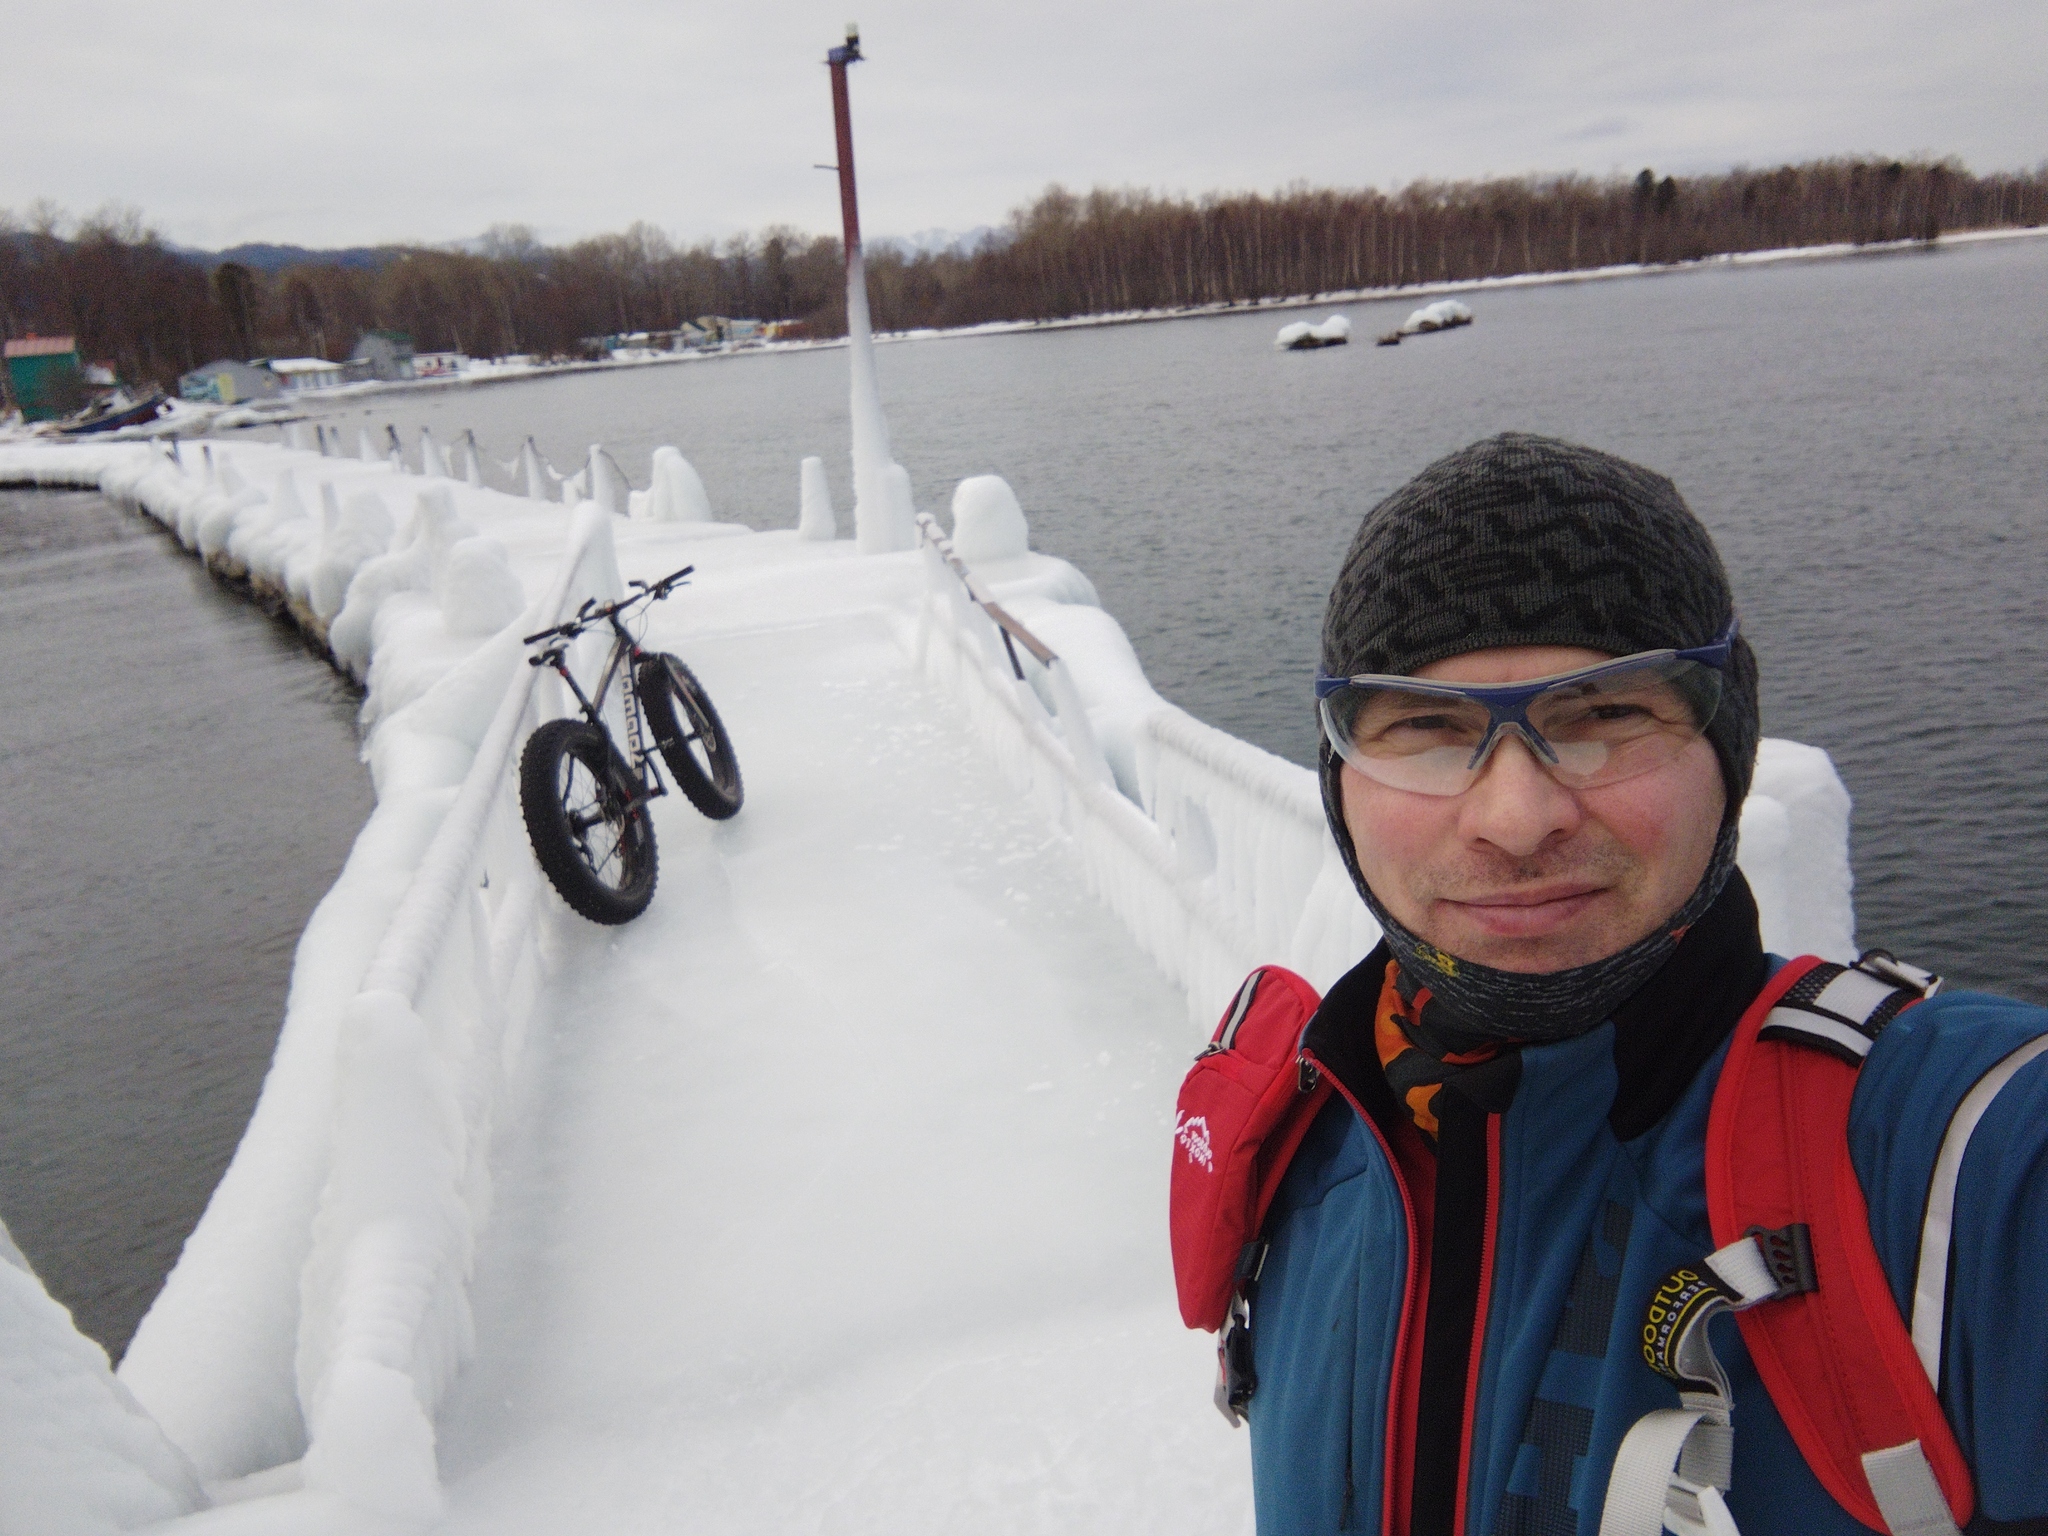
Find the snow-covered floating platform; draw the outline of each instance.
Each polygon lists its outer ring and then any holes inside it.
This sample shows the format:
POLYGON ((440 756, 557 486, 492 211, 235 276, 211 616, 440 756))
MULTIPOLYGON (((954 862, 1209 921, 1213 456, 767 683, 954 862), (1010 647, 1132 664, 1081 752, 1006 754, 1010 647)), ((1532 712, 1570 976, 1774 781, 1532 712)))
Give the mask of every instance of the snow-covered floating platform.
MULTIPOLYGON (((0 484, 99 486, 284 605, 364 677, 377 808, 301 941, 277 1056, 238 1154, 117 1374, 0 1244, 0 1528, 55 1532, 457 1532, 1246 1532, 1250 1522, 1245 1449, 1209 1408, 1210 1346, 1177 1322, 1163 1221, 1172 1101, 1181 1070, 1244 970, 1277 959, 1327 985, 1374 940, 1325 835, 1312 776, 1164 703, 1080 572, 1028 549, 1025 517, 1000 479, 965 481, 954 496, 954 547, 990 596, 1057 654, 1049 668, 1018 647, 1021 681, 987 614, 932 548, 868 557, 833 539, 822 474, 806 466, 802 533, 608 514, 271 446, 185 446, 182 468, 154 447, 0 448, 0 484), (516 640, 582 600, 693 562, 699 576, 652 615, 651 641, 688 659, 723 712, 747 778, 744 812, 713 825, 677 798, 656 804, 662 876, 650 911, 625 929, 600 930, 569 914, 540 879, 519 824, 511 769, 527 730, 562 704, 516 640)), ((1848 799, 1822 752, 1766 741, 1741 849, 1774 948, 1849 955, 1848 799)), ((668 460, 668 487, 635 503, 662 518, 704 511, 668 460)))

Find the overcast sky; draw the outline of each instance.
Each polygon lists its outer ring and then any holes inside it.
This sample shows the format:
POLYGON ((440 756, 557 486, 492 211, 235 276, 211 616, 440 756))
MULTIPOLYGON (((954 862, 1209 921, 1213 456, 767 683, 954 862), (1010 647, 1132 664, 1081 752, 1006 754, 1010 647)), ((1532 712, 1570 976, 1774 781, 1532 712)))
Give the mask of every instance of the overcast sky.
POLYGON ((89 7, 4 0, 9 78, 0 90, 0 209, 49 198, 76 215, 109 203, 132 204, 174 241, 213 249, 254 239, 318 246, 464 239, 498 223, 525 222, 551 243, 649 221, 688 241, 781 223, 834 232, 833 139, 824 55, 854 10, 869 59, 852 72, 864 229, 870 236, 994 224, 1049 183, 1150 187, 1168 192, 1374 185, 1540 171, 1701 171, 1849 153, 1958 155, 1974 170, 2029 168, 2048 158, 2048 6, 2036 0, 1567 0, 1547 5, 1468 0, 1070 0, 999 8, 953 0, 578 0, 572 5, 525 0, 103 1, 89 7))

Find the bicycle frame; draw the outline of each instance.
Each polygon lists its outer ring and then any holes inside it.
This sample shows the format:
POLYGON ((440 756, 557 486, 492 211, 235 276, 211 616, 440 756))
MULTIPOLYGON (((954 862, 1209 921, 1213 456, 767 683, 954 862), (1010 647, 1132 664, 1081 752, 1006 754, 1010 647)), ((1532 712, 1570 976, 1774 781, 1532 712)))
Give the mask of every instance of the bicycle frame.
POLYGON ((554 642, 528 660, 531 666, 552 666, 570 690, 585 718, 611 742, 613 736, 601 713, 614 682, 619 685, 627 740, 625 759, 639 789, 634 805, 668 794, 667 786, 646 744, 642 709, 634 672, 645 653, 623 619, 638 605, 664 599, 694 567, 687 567, 656 583, 633 582, 640 590, 636 595, 598 607, 593 602, 585 604, 573 620, 524 638, 529 645, 551 638, 554 642), (599 618, 610 624, 615 638, 594 691, 586 695, 567 664, 568 646, 599 618))

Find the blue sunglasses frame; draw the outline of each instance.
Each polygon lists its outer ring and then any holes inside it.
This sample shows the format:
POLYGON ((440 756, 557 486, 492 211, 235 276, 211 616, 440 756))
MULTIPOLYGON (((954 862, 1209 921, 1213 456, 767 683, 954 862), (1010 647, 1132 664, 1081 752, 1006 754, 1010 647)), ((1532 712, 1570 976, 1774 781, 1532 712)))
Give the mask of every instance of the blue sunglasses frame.
POLYGON ((1725 673, 1739 627, 1734 617, 1715 640, 1699 647, 1640 652, 1545 677, 1509 684, 1465 685, 1391 674, 1336 676, 1318 673, 1314 687, 1319 704, 1348 687, 1384 688, 1433 697, 1466 700, 1482 705, 1489 713, 1488 729, 1467 764, 1468 771, 1485 761, 1504 729, 1512 728, 1551 765, 1560 762, 1557 752, 1528 718, 1527 709, 1534 700, 1562 685, 1594 680, 1612 673, 1664 661, 1696 662, 1725 673))

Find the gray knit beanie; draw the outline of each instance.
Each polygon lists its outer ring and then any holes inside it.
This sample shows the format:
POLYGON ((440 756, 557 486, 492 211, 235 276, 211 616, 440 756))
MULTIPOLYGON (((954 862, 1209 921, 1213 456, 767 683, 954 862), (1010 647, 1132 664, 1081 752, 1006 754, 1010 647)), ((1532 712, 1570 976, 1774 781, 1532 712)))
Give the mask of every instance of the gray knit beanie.
MULTIPOLYGON (((1509 432, 1483 441, 1433 463, 1365 516, 1331 593, 1322 634, 1322 668, 1328 675, 1407 674, 1449 656, 1505 645, 1583 646, 1615 655, 1712 643, 1734 615, 1730 582, 1710 538, 1669 479, 1606 453, 1540 436, 1509 432)), ((1617 957, 1555 976, 1514 976, 1464 962, 1459 972, 1481 984, 1458 1008, 1460 987, 1438 987, 1438 994, 1473 1032, 1538 1040, 1589 1029, 1661 964, 1677 941, 1657 933, 1617 957)), ((1670 925, 1679 932, 1711 904, 1733 867, 1736 826, 1751 781, 1760 731, 1755 657, 1739 635, 1724 676, 1721 703, 1706 732, 1720 763, 1727 799, 1720 839, 1706 877, 1670 925)), ((1326 814, 1350 873, 1402 960, 1430 951, 1392 919, 1364 881, 1342 816, 1337 759, 1325 741, 1320 754, 1326 814)))

